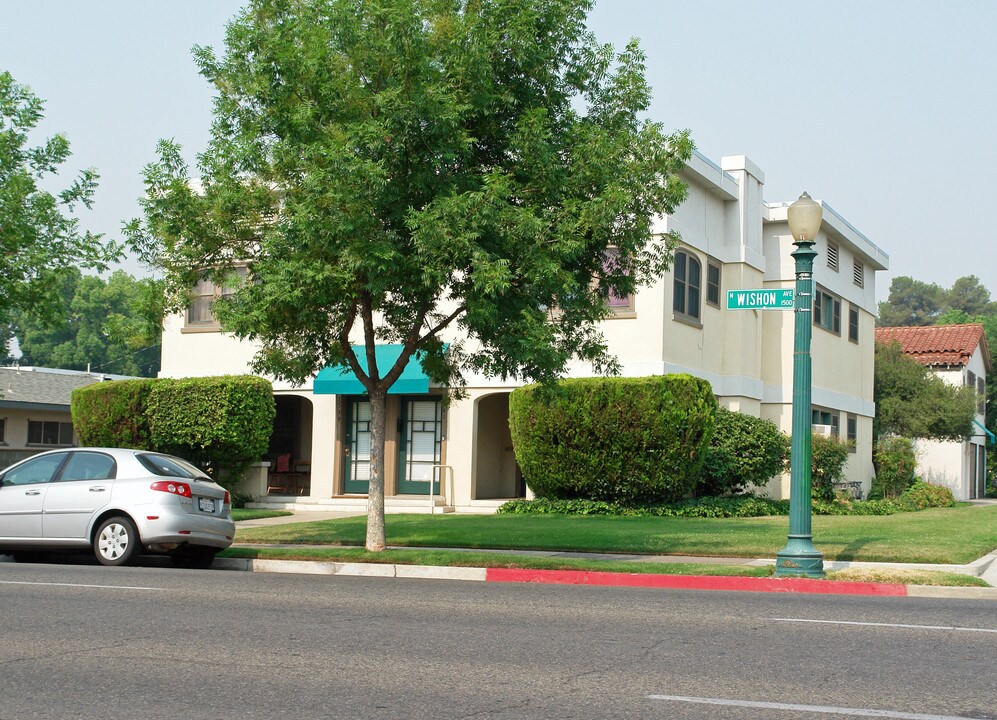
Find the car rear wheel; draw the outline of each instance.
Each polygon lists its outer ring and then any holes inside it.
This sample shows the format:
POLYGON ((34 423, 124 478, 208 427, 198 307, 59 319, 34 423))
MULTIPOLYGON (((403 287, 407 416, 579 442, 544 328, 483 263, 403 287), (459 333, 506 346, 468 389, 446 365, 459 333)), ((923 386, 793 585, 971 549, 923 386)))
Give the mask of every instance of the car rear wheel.
POLYGON ((138 533, 132 521, 125 517, 112 517, 102 523, 95 536, 93 545, 96 558, 103 565, 114 566, 129 565, 137 559, 141 545, 138 533))
POLYGON ((205 569, 211 566, 219 549, 205 546, 183 546, 173 551, 170 555, 171 559, 176 566, 189 569, 205 569))

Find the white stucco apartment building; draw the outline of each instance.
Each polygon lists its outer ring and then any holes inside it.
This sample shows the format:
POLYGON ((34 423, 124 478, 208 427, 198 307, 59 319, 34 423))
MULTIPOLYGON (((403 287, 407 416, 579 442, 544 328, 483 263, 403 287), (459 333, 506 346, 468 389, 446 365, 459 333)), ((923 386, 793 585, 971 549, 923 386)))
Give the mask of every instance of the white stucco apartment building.
POLYGON ((983 326, 976 323, 966 324, 913 327, 883 327, 875 329, 877 341, 886 343, 897 342, 905 354, 926 366, 950 385, 971 387, 976 391, 978 400, 973 424, 974 434, 961 441, 941 441, 921 438, 916 440, 918 476, 931 483, 950 487, 956 500, 966 500, 984 497, 986 489, 986 456, 988 433, 985 427, 986 397, 985 391, 987 375, 992 371, 990 354, 983 326))
MULTIPOLYGON (((709 380, 722 406, 771 420, 787 433, 791 430, 794 312, 770 310, 726 310, 726 292, 735 289, 795 287, 792 238, 786 220, 789 202, 767 203, 763 200, 764 174, 746 156, 725 157, 718 166, 697 152, 684 170, 690 196, 673 215, 658 219, 659 231, 679 230, 683 240, 669 272, 631 298, 614 299, 614 316, 602 324, 605 335, 626 376, 686 372, 709 380)), ((518 384, 484 377, 467 377, 467 398, 443 408, 440 389, 432 388, 412 363, 389 399, 386 481, 387 511, 428 509, 429 477, 445 477, 438 502, 461 512, 485 512, 527 492, 513 454, 508 425, 508 398, 518 384)), ((855 440, 855 451, 847 466, 847 480, 861 483, 867 492, 872 476, 873 369, 876 273, 888 267, 888 256, 824 202, 823 224, 816 243, 813 354, 813 421, 824 430, 855 440)), ((277 418, 269 460, 280 457, 289 477, 257 481, 254 490, 272 502, 295 503, 298 508, 364 505, 369 455, 369 409, 358 382, 340 379, 336 370, 326 370, 298 389, 276 381, 277 418)), ((218 290, 202 283, 194 312, 168 318, 163 334, 162 377, 201 376, 247 372, 254 347, 221 332, 203 305, 218 290)), ((767 491, 775 497, 788 497, 788 477, 772 481, 767 491)), ((591 375, 591 368, 580 365, 569 368, 572 377, 591 375)))

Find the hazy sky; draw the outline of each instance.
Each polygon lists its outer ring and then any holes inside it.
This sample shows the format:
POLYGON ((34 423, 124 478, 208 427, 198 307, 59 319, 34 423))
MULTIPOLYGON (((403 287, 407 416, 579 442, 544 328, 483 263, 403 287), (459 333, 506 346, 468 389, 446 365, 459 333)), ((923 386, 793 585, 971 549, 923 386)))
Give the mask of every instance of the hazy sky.
MULTIPOLYGON (((826 202, 890 255, 891 269, 877 277, 878 296, 884 300, 891 278, 901 274, 947 286, 959 277, 975 273, 997 297, 997 253, 985 210, 997 195, 997 56, 992 37, 997 27, 997 1, 829 0, 820 3, 783 0, 599 0, 589 22, 599 39, 619 46, 637 36, 648 55, 648 75, 654 89, 652 116, 670 129, 689 128, 699 150, 717 163, 722 155, 746 155, 764 170, 766 201, 794 200, 803 190, 826 202)), ((0 65, 47 102, 43 133, 66 132, 74 151, 70 169, 95 166, 102 176, 94 211, 83 216, 86 228, 120 238, 120 222, 138 214, 142 166, 153 159, 158 138, 175 137, 185 148, 189 162, 207 144, 211 90, 197 73, 189 49, 195 44, 222 47, 225 23, 244 3, 240 0, 0 0, 4 27, 0 44, 0 65)))

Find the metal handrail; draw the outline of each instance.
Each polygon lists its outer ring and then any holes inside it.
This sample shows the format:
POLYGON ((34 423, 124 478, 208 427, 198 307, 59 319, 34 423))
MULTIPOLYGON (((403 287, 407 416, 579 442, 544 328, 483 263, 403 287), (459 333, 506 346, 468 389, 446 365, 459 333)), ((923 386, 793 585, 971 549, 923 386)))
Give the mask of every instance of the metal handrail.
MULTIPOLYGON (((449 470, 450 488, 449 497, 452 505, 454 492, 454 468, 449 465, 436 464, 432 466, 434 471, 432 480, 429 484, 430 514, 434 514, 435 510, 435 495, 433 491, 436 480, 436 469, 449 470)), ((447 500, 446 485, 441 478, 441 495, 445 504, 447 500)))

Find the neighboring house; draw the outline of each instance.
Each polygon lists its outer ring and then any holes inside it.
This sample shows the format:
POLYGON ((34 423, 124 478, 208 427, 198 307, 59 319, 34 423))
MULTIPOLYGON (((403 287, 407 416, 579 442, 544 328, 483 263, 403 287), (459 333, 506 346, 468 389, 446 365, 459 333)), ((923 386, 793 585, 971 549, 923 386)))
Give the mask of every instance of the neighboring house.
POLYGON ((75 371, 32 367, 0 367, 0 468, 4 468, 35 453, 58 447, 72 446, 76 443, 70 411, 70 396, 74 389, 105 380, 120 379, 124 377, 75 371))
POLYGON ((966 385, 976 390, 978 399, 974 421, 975 434, 961 442, 920 439, 916 441, 919 476, 931 483, 948 486, 957 500, 963 500, 984 497, 986 485, 986 450, 987 432, 985 428, 986 394, 986 379, 991 370, 991 357, 982 324, 964 324, 915 327, 883 327, 875 329, 877 342, 898 342, 904 353, 926 366, 950 385, 960 386, 966 385))
MULTIPOLYGON (((791 429, 794 312, 725 309, 727 290, 795 287, 792 238, 786 220, 789 202, 772 204, 762 201, 764 175, 744 156, 724 158, 719 166, 696 152, 685 169, 690 196, 673 215, 658 219, 658 231, 679 230, 683 239, 670 271, 632 297, 608 299, 615 313, 601 327, 626 376, 686 372, 709 380, 722 406, 771 420, 787 434, 791 429)), ((458 511, 489 512, 507 499, 524 496, 527 490, 514 458, 508 425, 509 395, 520 383, 469 375, 466 398, 443 409, 441 396, 413 362, 389 396, 385 486, 387 510, 428 508, 429 478, 443 474, 446 503, 458 511)), ((824 431, 854 440, 856 450, 846 467, 847 478, 868 488, 872 475, 872 448, 875 273, 888 267, 888 256, 825 204, 823 226, 817 239, 816 284, 813 342, 813 418, 824 431)), ((294 479, 304 494, 297 506, 363 506, 369 467, 370 407, 357 380, 329 367, 299 389, 276 382, 277 419, 269 461, 288 454, 306 464, 294 479)), ((248 372, 255 347, 221 332, 205 304, 222 291, 201 282, 189 313, 168 318, 164 328, 161 377, 179 377, 248 372)), ((767 489, 772 496, 788 497, 788 478, 778 478, 767 489)), ((568 369, 572 377, 591 375, 590 367, 579 364, 568 369)), ((398 348, 378 347, 387 362, 398 348)))

